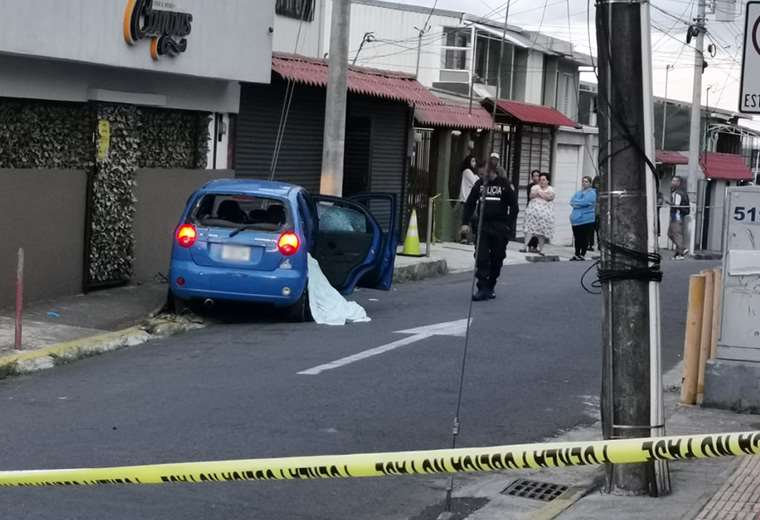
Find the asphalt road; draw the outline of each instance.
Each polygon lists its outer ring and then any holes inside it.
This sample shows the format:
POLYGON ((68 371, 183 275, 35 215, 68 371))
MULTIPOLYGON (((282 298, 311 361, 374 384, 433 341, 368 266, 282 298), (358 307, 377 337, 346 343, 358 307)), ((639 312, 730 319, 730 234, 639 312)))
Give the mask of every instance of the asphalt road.
MULTIPOLYGON (((469 275, 456 275, 430 281, 399 285, 391 292, 360 291, 356 295, 374 321, 337 328, 279 323, 259 308, 238 309, 234 319, 174 338, 89 359, 41 373, 0 381, 0 469, 21 469, 119 465, 220 459, 441 448, 449 446, 463 343, 462 337, 437 336, 315 375, 301 375, 297 372, 409 336, 394 332, 466 317, 470 284, 469 275)), ((580 274, 589 264, 563 263, 506 267, 496 301, 476 303, 464 392, 460 447, 536 441, 594 421, 600 380, 600 297, 586 294, 579 285, 580 274)), ((323 481, 255 482, 190 485, 48 489, 3 489, 0 493, 1 517, 17 519, 407 519, 443 499, 444 477, 408 477, 402 478, 323 481)), ((663 287, 664 369, 672 368, 681 355, 688 275, 712 264, 690 261, 666 264, 663 287)))

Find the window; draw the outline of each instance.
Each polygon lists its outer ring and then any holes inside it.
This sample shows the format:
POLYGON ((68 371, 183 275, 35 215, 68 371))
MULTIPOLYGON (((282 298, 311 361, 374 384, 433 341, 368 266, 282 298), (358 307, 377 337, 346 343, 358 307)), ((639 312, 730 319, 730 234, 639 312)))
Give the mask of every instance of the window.
POLYGON ((244 225, 254 229, 265 231, 280 231, 288 224, 288 212, 285 203, 279 200, 252 196, 216 194, 207 194, 199 201, 191 216, 193 223, 205 227, 227 227, 234 228, 244 225))
POLYGON ((443 32, 441 68, 452 70, 469 70, 471 50, 471 28, 458 28, 444 27, 443 32))
POLYGON ((288 17, 311 22, 314 18, 314 14, 315 0, 276 0, 276 14, 288 17))
POLYGON ((319 202, 318 209, 319 226, 320 232, 341 232, 364 233, 370 233, 370 225, 365 215, 358 211, 350 208, 332 204, 328 202, 319 202))

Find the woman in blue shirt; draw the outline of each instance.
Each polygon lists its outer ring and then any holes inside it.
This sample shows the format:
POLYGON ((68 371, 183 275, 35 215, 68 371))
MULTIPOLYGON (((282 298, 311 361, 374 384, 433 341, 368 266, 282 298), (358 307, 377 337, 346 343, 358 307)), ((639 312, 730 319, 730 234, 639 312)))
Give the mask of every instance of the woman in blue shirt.
POLYGON ((583 261, 594 232, 595 222, 596 218, 595 211, 597 195, 596 191, 592 186, 592 179, 588 176, 584 176, 582 180, 582 189, 575 194, 569 202, 573 209, 570 218, 574 235, 575 255, 570 261, 583 261))

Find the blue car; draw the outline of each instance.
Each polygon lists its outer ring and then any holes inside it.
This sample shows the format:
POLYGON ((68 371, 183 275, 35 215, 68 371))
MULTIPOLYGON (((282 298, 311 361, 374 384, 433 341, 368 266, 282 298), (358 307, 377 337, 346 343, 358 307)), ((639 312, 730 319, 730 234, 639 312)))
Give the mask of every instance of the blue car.
POLYGON ((300 186, 270 181, 225 179, 209 182, 189 197, 177 228, 171 256, 170 288, 175 307, 181 309, 191 300, 212 304, 217 300, 227 300, 266 303, 285 309, 291 320, 309 321, 307 253, 318 260, 323 272, 332 285, 343 294, 350 294, 356 286, 387 290, 391 287, 398 235, 396 223, 397 201, 395 194, 371 193, 345 198, 312 195, 300 186))

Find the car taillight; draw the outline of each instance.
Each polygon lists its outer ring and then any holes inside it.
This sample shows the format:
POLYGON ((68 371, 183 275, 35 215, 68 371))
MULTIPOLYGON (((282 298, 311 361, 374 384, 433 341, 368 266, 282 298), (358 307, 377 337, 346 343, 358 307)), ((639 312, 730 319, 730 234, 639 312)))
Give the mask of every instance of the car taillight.
POLYGON ((289 231, 283 233, 279 238, 277 245, 279 251, 282 255, 287 256, 291 256, 295 254, 299 249, 300 243, 298 236, 293 231, 289 231))
POLYGON ((189 248, 193 246, 197 239, 197 231, 195 226, 191 224, 182 224, 178 229, 176 233, 176 238, 179 245, 185 248, 189 248))

